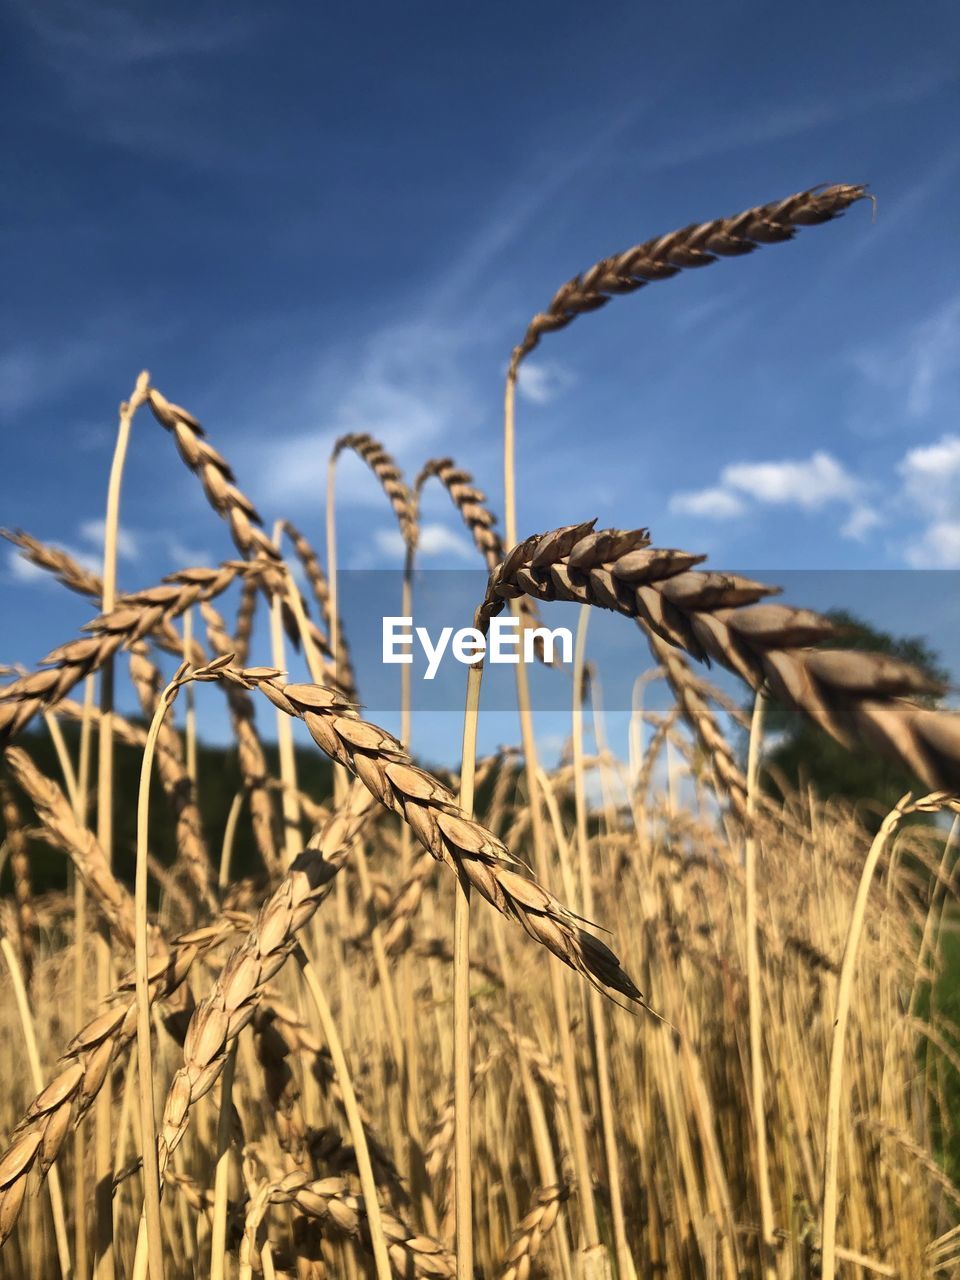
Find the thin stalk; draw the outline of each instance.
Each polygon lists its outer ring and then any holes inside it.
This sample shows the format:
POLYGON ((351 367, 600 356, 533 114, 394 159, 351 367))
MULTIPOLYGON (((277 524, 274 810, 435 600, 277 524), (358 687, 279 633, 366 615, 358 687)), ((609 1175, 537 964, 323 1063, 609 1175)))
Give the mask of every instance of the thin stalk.
MULTIPOLYGON (((589 1008, 594 1040, 598 1091, 607 1167, 607 1180, 610 1198, 617 1268, 620 1280, 630 1280, 634 1273, 633 1260, 628 1246, 609 1059, 602 996, 591 986, 589 994, 589 1008)), ((594 910, 593 880, 589 856, 583 737, 584 675, 587 633, 591 606, 583 605, 580 610, 574 655, 572 729, 576 823, 583 914, 587 920, 593 920, 594 910)))
POLYGON ((221 892, 229 884, 230 870, 236 831, 244 797, 242 788, 235 795, 231 804, 224 830, 218 874, 218 886, 221 892))
POLYGON ((224 1280, 224 1266, 226 1251, 231 1135, 232 1092, 235 1073, 238 1041, 237 1037, 230 1048, 221 1079, 221 1091, 217 1135, 217 1152, 214 1185, 214 1201, 211 1231, 211 1259, 210 1280, 224 1280))
MULTIPOLYGON (((18 959, 7 935, 4 931, 0 936, 0 950, 8 968, 23 1035, 26 1052, 34 1089, 38 1094, 44 1087, 45 1081, 40 1062, 33 1021, 18 959)), ((53 1165, 49 1172, 47 1183, 54 1228, 61 1280, 70 1280, 73 1275, 61 1185, 57 1168, 53 1165)))
MULTIPOLYGON (((112 1157, 112 1091, 109 1072, 99 1092, 95 1108, 95 1250, 95 1280, 114 1280, 112 1157)), ((147 398, 149 376, 145 370, 140 374, 129 402, 121 405, 117 437, 109 479, 105 519, 101 609, 106 613, 114 608, 116 600, 116 571, 120 500, 124 467, 134 413, 147 398)), ((113 738, 114 662, 110 658, 101 670, 97 805, 97 837, 109 865, 113 864, 113 738)), ((96 940, 96 992, 98 1001, 104 999, 112 987, 110 942, 106 925, 101 923, 96 940)))
MULTIPOLYGON (((457 1246, 457 1280, 473 1280, 473 1244, 470 1107, 471 1102, 470 1039, 470 885, 465 875, 459 874, 456 896, 454 930, 454 1090, 455 1129, 454 1138, 456 1238, 457 1246)), ((468 674, 461 757, 460 806, 467 815, 473 814, 479 704, 483 665, 478 662, 471 666, 468 674)))
MULTIPOLYGON (((285 862, 288 866, 302 849, 297 773, 291 719, 278 710, 276 714, 278 750, 282 787, 282 806, 285 862)), ((270 603, 270 628, 273 665, 279 670, 286 670, 281 594, 275 591, 270 603)), ((273 544, 279 548, 284 524, 279 520, 274 527, 273 544)), ((291 581, 288 596, 300 595, 291 581)))
MULTIPOLYGON (((197 744, 197 725, 194 688, 190 684, 185 691, 186 710, 185 721, 186 771, 196 793, 198 783, 197 744)), ((194 608, 188 608, 183 614, 183 661, 192 662, 194 634, 194 608)))
POLYGON ((341 1040, 326 998, 314 969, 303 948, 298 944, 293 953, 301 969, 314 1005, 340 1087, 344 1111, 353 1144, 367 1219, 368 1230, 375 1262, 377 1280, 392 1280, 386 1239, 384 1235, 376 1184, 364 1128, 341 1040))
POLYGON ((758 936, 757 895, 757 845, 754 822, 756 809, 759 768, 762 750, 765 695, 758 691, 754 703, 748 752, 746 817, 748 825, 745 844, 746 954, 749 1023, 751 1104, 753 1112, 757 1151, 757 1170, 761 1220, 760 1252, 765 1280, 774 1280, 776 1273, 772 1252, 774 1224, 767 1145, 766 1117, 764 1095, 763 1051, 761 1031, 762 1004, 758 936))
MULTIPOLYGON (((89 1257, 87 1224, 86 1149, 86 1129, 77 1125, 74 1136, 74 1258, 77 1280, 86 1280, 89 1272, 89 1257)), ((73 1026, 82 1027, 85 1021, 86 890, 82 878, 74 873, 73 879, 74 919, 74 947, 73 1026)), ((91 743, 96 687, 94 678, 88 675, 84 684, 83 717, 81 725, 77 775, 77 795, 75 815, 79 824, 86 826, 87 821, 91 754, 91 743)))
POLYGON ((835 1280, 837 1257, 836 1234, 838 1206, 838 1166, 844 1047, 854 980, 870 888, 875 872, 888 841, 907 810, 910 796, 905 796, 886 817, 872 843, 861 874, 846 939, 838 987, 830 1061, 824 1149, 823 1191, 821 1225, 821 1280, 835 1280))
POLYGON ((138 1082, 144 1198, 142 1221, 146 1235, 146 1248, 150 1280, 163 1280, 164 1268, 155 1110, 154 1105, 149 978, 148 917, 147 905, 150 786, 157 741, 163 721, 180 688, 185 669, 185 664, 160 696, 148 733, 142 757, 137 812, 137 839, 135 885, 135 985, 137 1016, 138 1082))

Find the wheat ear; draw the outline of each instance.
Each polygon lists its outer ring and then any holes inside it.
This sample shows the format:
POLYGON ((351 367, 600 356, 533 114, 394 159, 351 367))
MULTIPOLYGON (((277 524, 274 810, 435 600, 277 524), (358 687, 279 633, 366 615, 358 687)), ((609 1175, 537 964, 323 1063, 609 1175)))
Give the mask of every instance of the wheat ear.
POLYGON ((11 739, 43 708, 52 706, 85 676, 97 670, 122 647, 129 646, 151 632, 161 623, 177 616, 194 603, 215 598, 242 575, 261 573, 262 564, 229 560, 215 569, 195 568, 182 570, 168 576, 161 585, 120 597, 115 609, 94 619, 82 629, 93 634, 74 639, 52 651, 38 665, 42 668, 3 687, 0 691, 0 746, 11 739))
POLYGON ((705 557, 682 551, 649 547, 647 530, 595 532, 591 521, 536 536, 517 546, 493 575, 477 619, 480 627, 521 593, 539 600, 568 600, 610 609, 642 621, 661 639, 703 661, 716 660, 742 678, 754 691, 764 690, 806 715, 848 749, 861 742, 902 763, 934 790, 960 787, 960 715, 917 705, 907 697, 941 692, 939 686, 911 665, 877 653, 811 647, 837 634, 831 621, 811 611, 780 604, 757 603, 778 590, 734 575, 691 569, 705 557))
POLYGON ((0 778, 0 812, 2 816, 9 856, 16 908, 17 930, 21 965, 25 983, 29 986, 36 948, 35 943, 36 915, 30 870, 30 861, 26 837, 18 808, 9 787, 4 780, 0 778))
POLYGON ((500 1280, 527 1280, 545 1237, 555 1225, 562 1205, 569 1196, 569 1188, 563 1185, 552 1185, 537 1189, 533 1196, 531 1208, 515 1229, 512 1244, 505 1254, 500 1272, 500 1280))
POLYGON ((394 459, 375 438, 366 433, 349 433, 342 436, 335 442, 332 454, 333 461, 344 451, 353 451, 366 463, 380 483, 396 515, 402 537, 407 546, 415 546, 418 538, 418 520, 415 500, 394 459))
POLYGON ((654 238, 618 254, 603 259, 561 286, 546 309, 533 317, 523 338, 512 354, 510 370, 514 375, 520 363, 537 345, 543 335, 566 327, 579 315, 599 309, 613 297, 633 293, 652 282, 672 278, 682 270, 707 266, 722 257, 744 256, 762 245, 790 241, 800 227, 830 222, 867 194, 864 185, 838 184, 811 189, 728 217, 695 224, 654 238))

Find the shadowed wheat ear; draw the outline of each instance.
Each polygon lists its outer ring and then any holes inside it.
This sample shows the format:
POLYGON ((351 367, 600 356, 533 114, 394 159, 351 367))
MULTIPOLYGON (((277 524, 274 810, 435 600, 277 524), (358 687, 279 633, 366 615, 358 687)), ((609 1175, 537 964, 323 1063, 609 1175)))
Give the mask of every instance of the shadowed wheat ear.
POLYGON ((10 789, 4 779, 0 777, 0 816, 3 822, 16 906, 17 929, 20 957, 25 983, 29 986, 36 947, 35 931, 36 919, 30 870, 30 860, 26 836, 19 811, 10 789))
POLYGON ((703 267, 723 257, 745 256, 763 245, 792 240, 798 228, 830 222, 867 194, 864 185, 838 184, 811 189, 728 217, 695 224, 652 239, 620 253, 603 259, 567 282, 557 292, 546 309, 533 317, 523 338, 511 354, 510 375, 514 378, 522 360, 536 347, 544 334, 557 331, 570 324, 577 316, 603 307, 612 297, 633 293, 653 282, 671 278, 684 269, 703 267))
POLYGON ((563 1185, 552 1185, 539 1188, 533 1195, 531 1208, 514 1230, 513 1241, 504 1258, 499 1274, 500 1280, 527 1280, 545 1237, 555 1225, 562 1205, 569 1197, 569 1189, 563 1185))
MULTIPOLYGON (((336 1235, 358 1238, 366 1251, 370 1250, 366 1210, 363 1196, 355 1195, 346 1179, 340 1177, 314 1178, 306 1170, 294 1170, 277 1181, 262 1184, 251 1198, 240 1255, 240 1280, 252 1277, 257 1233, 270 1206, 290 1205, 332 1229, 336 1235)), ((454 1277, 456 1264, 451 1254, 439 1242, 408 1227, 395 1213, 381 1208, 380 1214, 391 1270, 401 1280, 454 1277)))
POLYGON ((485 627, 507 602, 524 593, 538 600, 567 600, 613 610, 643 622, 657 637, 703 661, 716 660, 740 677, 755 691, 763 690, 800 711, 848 749, 861 742, 900 762, 933 789, 956 790, 960 785, 960 715, 917 705, 907 697, 941 693, 941 687, 913 666, 885 655, 849 650, 812 648, 837 633, 831 621, 807 609, 758 602, 779 590, 733 575, 692 569, 704 556, 650 546, 647 530, 594 532, 594 521, 535 536, 516 547, 491 577, 486 598, 478 611, 478 626, 485 627))

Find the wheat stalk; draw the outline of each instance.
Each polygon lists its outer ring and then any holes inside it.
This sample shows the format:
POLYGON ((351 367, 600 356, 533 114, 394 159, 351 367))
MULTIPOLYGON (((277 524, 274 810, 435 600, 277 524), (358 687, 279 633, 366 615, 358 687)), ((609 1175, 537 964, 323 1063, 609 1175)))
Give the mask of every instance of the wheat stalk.
POLYGON ((849 749, 860 741, 903 763, 932 789, 950 789, 960 784, 960 716, 908 702, 908 696, 940 692, 939 686, 905 662, 868 652, 811 648, 837 632, 829 620, 808 610, 779 604, 757 603, 777 590, 730 574, 692 570, 704 557, 677 550, 650 548, 647 530, 595 532, 591 521, 535 536, 514 549, 492 577, 477 619, 481 627, 521 593, 540 600, 563 599, 610 609, 643 621, 661 639, 703 661, 716 660, 742 678, 755 691, 763 689, 800 711, 849 749))

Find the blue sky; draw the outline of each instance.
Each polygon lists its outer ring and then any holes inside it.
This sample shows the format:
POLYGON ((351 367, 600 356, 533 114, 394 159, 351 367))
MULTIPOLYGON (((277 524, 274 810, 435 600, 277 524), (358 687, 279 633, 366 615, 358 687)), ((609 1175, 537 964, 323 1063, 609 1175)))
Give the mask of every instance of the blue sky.
MULTIPOLYGON (((412 474, 428 456, 452 453, 501 506, 500 420, 504 363, 530 317, 575 270, 649 236, 827 181, 868 181, 879 200, 787 244, 652 287, 548 338, 531 361, 519 405, 520 528, 525 533, 597 515, 605 525, 650 525, 656 542, 707 552, 714 566, 758 570, 960 568, 960 276, 957 265, 960 12, 955 4, 897 5, 635 5, 334 5, 11 3, 2 12, 4 302, 0 347, 0 522, 94 556, 118 404, 145 365, 162 391, 196 412, 268 522, 288 513, 322 546, 324 472, 331 442, 344 430, 372 430, 412 474)), ((162 430, 146 415, 136 421, 124 501, 123 587, 146 586, 187 560, 207 564, 232 553, 228 538, 162 430)), ((33 662, 90 616, 85 604, 45 585, 1 552, 2 661, 33 662)), ((338 508, 343 563, 357 568, 397 562, 389 510, 357 460, 344 460, 338 508)), ((437 489, 425 502, 427 565, 467 565, 467 541, 437 489)), ((933 630, 957 621, 955 601, 933 590, 929 617, 910 604, 902 629, 933 630)), ((896 626, 897 600, 884 600, 877 620, 896 626)))

